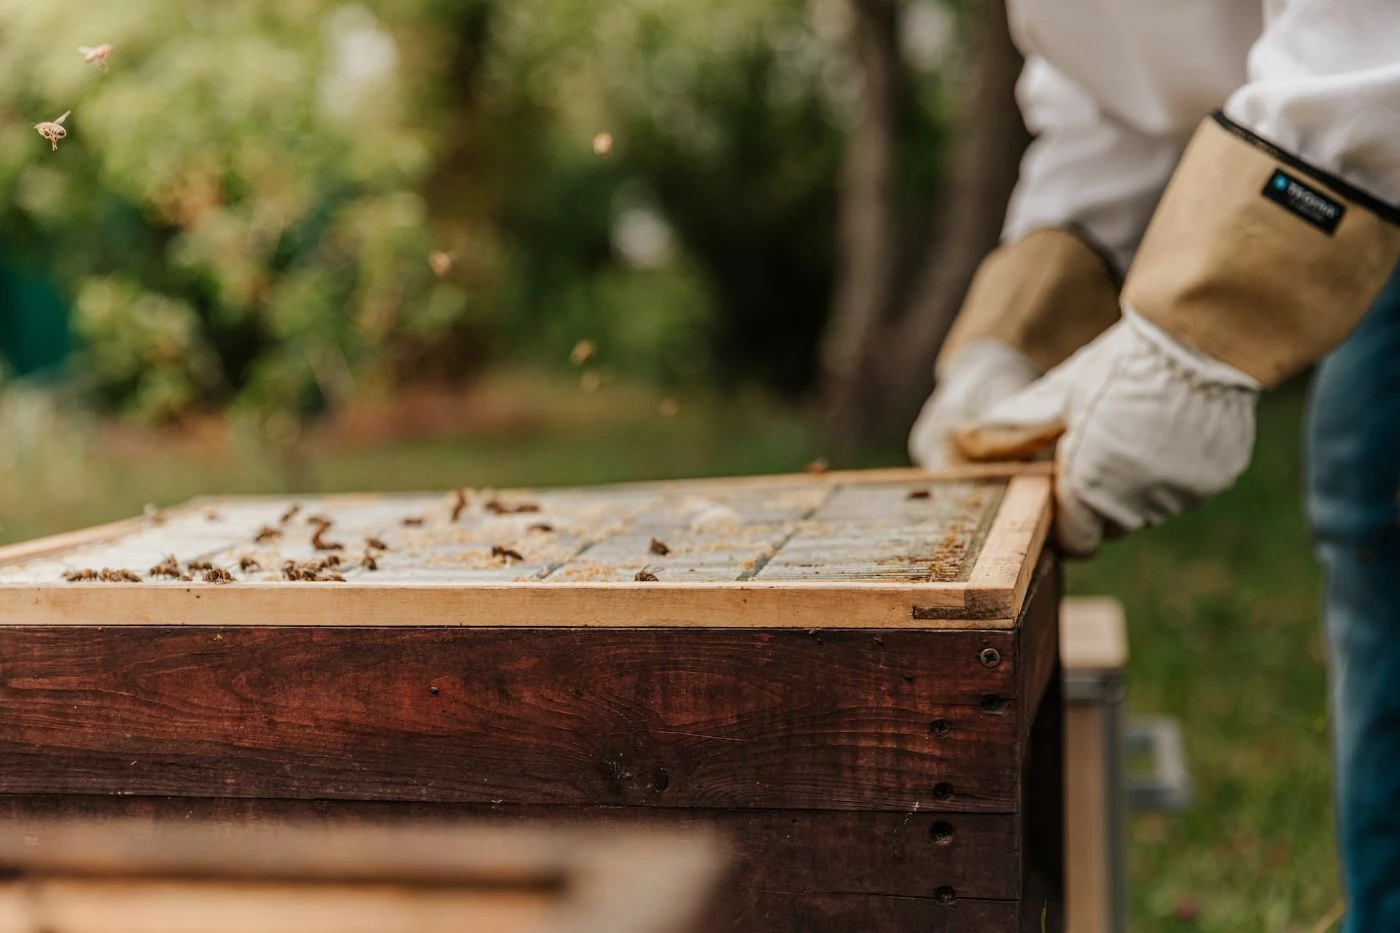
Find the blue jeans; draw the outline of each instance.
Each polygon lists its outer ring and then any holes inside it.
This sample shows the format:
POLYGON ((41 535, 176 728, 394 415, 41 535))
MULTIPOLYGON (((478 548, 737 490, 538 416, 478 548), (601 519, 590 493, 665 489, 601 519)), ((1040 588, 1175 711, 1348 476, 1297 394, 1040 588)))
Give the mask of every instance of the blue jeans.
POLYGON ((1324 611, 1329 646, 1339 843, 1347 900, 1346 933, 1389 933, 1400 930, 1400 272, 1399 268, 1353 336, 1322 363, 1315 378, 1307 427, 1308 513, 1327 578, 1324 611))

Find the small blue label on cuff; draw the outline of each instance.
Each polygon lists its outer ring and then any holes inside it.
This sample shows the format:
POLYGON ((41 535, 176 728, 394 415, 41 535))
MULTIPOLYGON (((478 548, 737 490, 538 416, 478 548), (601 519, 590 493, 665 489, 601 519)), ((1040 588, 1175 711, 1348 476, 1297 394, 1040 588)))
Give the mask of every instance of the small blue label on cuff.
POLYGON ((1279 205, 1330 236, 1334 233, 1346 209, 1345 205, 1280 169, 1271 175, 1262 192, 1263 196, 1279 205))

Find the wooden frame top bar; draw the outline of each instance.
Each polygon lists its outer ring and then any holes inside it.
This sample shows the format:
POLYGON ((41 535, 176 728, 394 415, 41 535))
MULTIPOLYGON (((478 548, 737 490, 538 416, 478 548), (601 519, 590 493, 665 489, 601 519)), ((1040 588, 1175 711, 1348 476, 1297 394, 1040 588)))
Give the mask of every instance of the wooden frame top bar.
MULTIPOLYGON (((875 563, 867 579, 858 568, 837 579, 799 578, 763 579, 763 565, 748 578, 691 582, 663 577, 657 582, 555 578, 526 579, 382 580, 366 573, 338 583, 241 580, 229 586, 199 582, 65 583, 54 571, 86 552, 101 554, 136 534, 153 532, 151 519, 133 519, 0 549, 0 625, 433 626, 819 628, 1012 628, 1049 530, 1053 490, 1048 465, 973 467, 932 474, 907 469, 636 484, 563 491, 587 503, 591 496, 683 496, 739 494, 765 508, 786 490, 817 491, 824 504, 841 489, 855 494, 895 486, 937 490, 939 484, 997 483, 995 499, 979 499, 988 511, 980 527, 957 541, 966 561, 952 580, 892 579, 875 563), (37 581, 23 579, 24 568, 36 568, 37 581)), ((293 501, 287 497, 202 498, 165 512, 167 527, 190 525, 199 515, 250 506, 279 510, 293 501)), ((828 535, 831 560, 840 560, 845 525, 826 526, 808 514, 790 526, 804 529, 807 560, 826 560, 828 535)), ((922 546, 915 533, 927 525, 872 524, 859 515, 860 528, 878 527, 882 546, 922 546)), ((403 501, 410 497, 316 496, 316 508, 403 501)), ((770 553, 787 555, 795 534, 775 525, 782 536, 770 553)), ((550 490, 489 493, 505 501, 550 490)), ((523 527, 528 519, 550 517, 546 514, 510 517, 523 527)), ((581 546, 581 554, 605 537, 581 546)))

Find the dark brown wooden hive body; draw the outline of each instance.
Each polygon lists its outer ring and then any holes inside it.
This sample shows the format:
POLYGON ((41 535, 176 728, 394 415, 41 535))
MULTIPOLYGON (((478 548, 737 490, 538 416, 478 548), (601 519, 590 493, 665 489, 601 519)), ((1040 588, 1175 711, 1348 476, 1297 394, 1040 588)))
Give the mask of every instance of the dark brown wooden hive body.
POLYGON ((734 868, 717 929, 771 933, 874 931, 1055 931, 1061 927, 1060 722, 1056 566, 1044 547, 1052 497, 1046 474, 874 472, 560 490, 468 492, 465 510, 450 496, 359 496, 301 500, 298 516, 283 524, 291 499, 220 499, 0 552, 0 816, 29 820, 67 816, 360 823, 465 817, 487 822, 644 823, 682 829, 714 825, 731 840, 734 868), (317 560, 307 513, 332 520, 320 543, 342 543, 344 583, 279 581, 283 563, 317 560), (230 569, 233 584, 145 577, 167 555, 230 569), (64 582, 65 572, 130 568, 144 583, 64 582), (371 571, 358 564, 369 537, 388 545, 371 571))

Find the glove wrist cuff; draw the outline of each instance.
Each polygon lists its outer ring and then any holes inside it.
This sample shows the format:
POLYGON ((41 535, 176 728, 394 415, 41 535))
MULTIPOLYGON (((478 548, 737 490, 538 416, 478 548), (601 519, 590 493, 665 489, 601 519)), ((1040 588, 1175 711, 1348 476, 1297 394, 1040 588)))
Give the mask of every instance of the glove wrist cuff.
POLYGON ((1243 372, 1265 386, 1276 385, 1322 357, 1342 341, 1363 316, 1400 259, 1400 211, 1266 143, 1219 115, 1199 126, 1155 212, 1124 287, 1123 302, 1181 343, 1243 372))
POLYGON ((998 340, 1022 354, 1042 372, 1050 370, 1111 325, 1119 317, 1117 285, 1113 271, 1105 259, 1080 237, 1066 229, 1045 227, 991 252, 978 268, 956 320, 944 344, 938 364, 941 369, 960 348, 982 340, 998 340))

